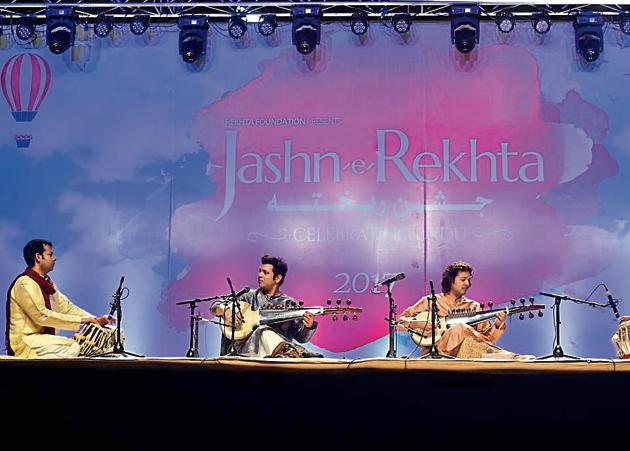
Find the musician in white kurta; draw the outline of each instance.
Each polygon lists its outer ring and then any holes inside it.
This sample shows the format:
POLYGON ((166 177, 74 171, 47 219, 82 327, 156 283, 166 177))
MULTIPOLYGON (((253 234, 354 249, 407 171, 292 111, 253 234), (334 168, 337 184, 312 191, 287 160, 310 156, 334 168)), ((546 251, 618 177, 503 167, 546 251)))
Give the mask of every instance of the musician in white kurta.
POLYGON ((44 240, 32 240, 24 247, 24 257, 28 268, 14 280, 7 293, 6 316, 6 348, 9 355, 25 358, 53 358, 78 356, 80 347, 72 339, 56 335, 56 329, 78 330, 82 323, 96 323, 102 325, 113 322, 105 316, 97 318, 75 305, 59 291, 47 274, 53 270, 56 262, 51 243, 44 240))

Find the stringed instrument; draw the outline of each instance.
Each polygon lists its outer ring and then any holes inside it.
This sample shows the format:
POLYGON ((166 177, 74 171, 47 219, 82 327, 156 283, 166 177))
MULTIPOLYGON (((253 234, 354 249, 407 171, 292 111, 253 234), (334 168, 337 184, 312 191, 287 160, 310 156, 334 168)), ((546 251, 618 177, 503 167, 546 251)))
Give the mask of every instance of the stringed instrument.
MULTIPOLYGON (((465 324, 473 326, 486 320, 494 318, 502 312, 509 316, 516 314, 520 314, 520 320, 525 319, 524 312, 529 312, 529 319, 534 317, 533 311, 538 310, 538 317, 543 316, 542 311, 546 305, 537 305, 533 303, 534 299, 530 298, 531 305, 525 305, 525 299, 521 298, 521 306, 515 306, 516 302, 513 298, 511 302, 513 307, 506 307, 497 309, 473 311, 468 309, 451 312, 448 316, 436 316, 435 341, 437 342, 443 336, 447 329, 456 324, 465 324)), ((416 315, 411 321, 420 321, 429 323, 425 331, 413 329, 411 333, 412 340, 419 346, 431 346, 431 311, 426 311, 416 315)), ((492 307, 492 302, 488 304, 492 307)))
MULTIPOLYGON (((234 337, 235 341, 240 341, 248 338, 258 326, 280 323, 302 318, 304 313, 308 312, 314 315, 332 315, 335 322, 338 318, 337 315, 341 314, 344 321, 348 320, 347 314, 351 313, 353 321, 358 319, 357 314, 362 313, 362 308, 350 306, 351 301, 348 300, 346 306, 341 306, 341 299, 337 299, 337 306, 332 306, 332 300, 327 301, 328 307, 316 306, 305 307, 296 303, 288 305, 276 304, 264 304, 257 310, 253 310, 251 304, 241 301, 238 302, 240 308, 241 324, 234 329, 234 337)), ((222 332, 226 338, 232 339, 232 326, 227 324, 221 324, 221 328, 222 332)))

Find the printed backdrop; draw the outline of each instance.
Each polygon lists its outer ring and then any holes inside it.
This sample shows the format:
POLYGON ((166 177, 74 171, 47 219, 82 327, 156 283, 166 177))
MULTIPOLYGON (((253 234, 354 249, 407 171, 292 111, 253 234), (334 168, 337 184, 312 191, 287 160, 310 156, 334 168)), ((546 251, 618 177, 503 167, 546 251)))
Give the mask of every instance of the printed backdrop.
MULTIPOLYGON (((106 313, 121 274, 131 293, 123 302, 126 348, 149 355, 184 355, 188 348, 189 310, 175 302, 229 292, 227 276, 237 289, 256 286, 257 267, 263 254, 280 255, 290 264, 284 290, 308 305, 326 305, 327 298, 363 308, 358 321, 336 321, 324 316, 310 347, 332 357, 379 357, 388 351, 387 298, 373 284, 400 271, 408 276, 392 288, 399 312, 428 292, 429 280, 439 287, 441 268, 455 260, 469 261, 476 270, 470 297, 500 307, 513 298, 536 296, 536 301, 551 306, 552 300, 536 294, 543 290, 606 302, 602 282, 621 300, 628 291, 628 204, 625 179, 630 164, 627 143, 630 138, 627 42, 611 27, 606 33, 606 49, 596 67, 582 66, 575 58, 571 25, 557 24, 545 39, 537 39, 526 25, 504 38, 490 24, 483 24, 479 49, 463 57, 450 46, 448 24, 416 24, 406 39, 375 23, 363 43, 343 25, 324 25, 321 50, 305 58, 291 46, 290 27, 282 27, 268 40, 253 32, 239 43, 211 31, 205 64, 185 65, 177 53, 177 30, 161 27, 137 38, 121 28, 108 38, 98 38, 81 29, 74 49, 56 57, 45 48, 24 48, 0 35, 0 57, 4 115, 0 115, 0 278, 6 287, 23 266, 20 248, 33 236, 52 240, 59 260, 52 277, 69 297, 95 314, 106 313)), ((563 302, 562 345, 566 353, 590 357, 614 357, 615 350, 609 339, 617 325, 610 311, 563 302)), ((514 317, 500 344, 517 352, 545 355, 554 349, 554 326, 550 308, 544 317, 521 321, 514 317)), ((203 321, 200 330, 201 356, 217 355, 220 332, 215 324, 203 321)), ((406 334, 398 334, 398 355, 415 352, 406 334)), ((200 304, 200 313, 209 320, 208 304, 200 304)))

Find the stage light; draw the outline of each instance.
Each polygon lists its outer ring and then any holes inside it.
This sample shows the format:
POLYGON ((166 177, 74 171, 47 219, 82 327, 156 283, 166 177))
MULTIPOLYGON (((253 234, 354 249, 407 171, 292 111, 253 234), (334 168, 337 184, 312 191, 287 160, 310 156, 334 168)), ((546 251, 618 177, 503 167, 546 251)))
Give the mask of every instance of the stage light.
POLYGON ((204 16, 187 15, 181 17, 178 21, 178 26, 180 30, 179 35, 179 53, 186 63, 195 63, 201 56, 206 54, 207 40, 207 34, 209 27, 207 20, 204 16))
POLYGON ((479 21, 480 9, 478 5, 471 4, 467 5, 451 5, 451 41, 459 52, 463 53, 467 53, 471 52, 479 41, 479 21))
POLYGON ((94 26, 94 32, 96 36, 101 37, 107 37, 110 33, 113 26, 113 22, 111 17, 101 14, 95 19, 94 26))
POLYGON ((576 49, 585 61, 590 62, 596 61, 599 57, 604 48, 603 39, 603 32, 604 18, 601 14, 590 12, 579 12, 576 17, 573 25, 575 29, 575 37, 576 49))
POLYGON ((46 10, 47 23, 46 34, 46 41, 51 52, 55 54, 61 54, 74 44, 76 29, 76 23, 74 15, 74 9, 71 7, 48 7, 46 10))
POLYGON ((21 41, 26 42, 30 42, 34 39, 36 26, 35 25, 35 19, 30 16, 22 16, 18 21, 15 30, 15 34, 17 38, 21 41))
POLYGON ((544 34, 548 33, 551 27, 551 21, 547 13, 543 12, 539 12, 532 15, 532 26, 534 31, 538 34, 544 34))
POLYGON ((366 13, 362 12, 355 12, 351 18, 351 28, 352 32, 356 35, 363 35, 368 32, 369 25, 366 13))
POLYGON ((320 42, 321 32, 320 5, 311 5, 309 6, 293 6, 292 11, 292 41, 299 53, 306 55, 312 53, 320 42))
POLYGON ((630 11, 624 11, 619 14, 619 15, 617 19, 619 26, 619 27, 623 34, 628 35, 630 35, 630 11))
POLYGON ((247 31, 247 25, 243 18, 239 16, 232 16, 229 21, 228 26, 228 32, 230 36, 234 39, 238 39, 242 38, 247 31))
POLYGON ((274 15, 262 15, 259 20, 258 25, 258 30, 260 34, 267 37, 272 35, 275 31, 277 27, 277 21, 274 15))
POLYGON ((143 14, 135 15, 132 19, 130 23, 130 30, 133 34, 138 35, 142 35, 147 29, 149 25, 150 20, 149 15, 143 14))
POLYGON ((394 29, 397 33, 402 34, 406 33, 410 30, 411 24, 411 16, 408 14, 395 14, 392 18, 392 25, 394 29))
POLYGON ((515 19, 512 13, 504 11, 497 15, 496 19, 495 19, 498 30, 503 33, 509 33, 514 30, 515 24, 515 19))

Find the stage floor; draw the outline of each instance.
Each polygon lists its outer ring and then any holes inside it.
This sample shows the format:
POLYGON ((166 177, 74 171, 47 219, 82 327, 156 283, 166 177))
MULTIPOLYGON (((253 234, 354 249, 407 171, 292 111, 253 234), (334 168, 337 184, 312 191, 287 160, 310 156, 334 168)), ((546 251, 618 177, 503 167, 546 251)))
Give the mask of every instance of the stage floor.
MULTIPOLYGON (((585 439, 610 444, 627 428, 628 417, 626 403, 630 386, 630 361, 596 359, 531 361, 379 359, 349 360, 317 359, 248 359, 233 357, 202 359, 174 358, 115 358, 48 360, 29 360, 0 357, 0 372, 5 388, 0 396, 0 404, 13 413, 12 418, 38 418, 38 428, 69 431, 78 437, 88 439, 97 431, 106 431, 109 438, 146 445, 168 442, 206 444, 218 433, 237 438, 239 446, 258 445, 263 441, 301 443, 331 443, 348 446, 359 443, 416 445, 416 436, 422 436, 422 444, 469 444, 470 437, 476 437, 492 449, 509 440, 535 444, 554 442, 583 444, 585 439)), ((19 421, 1 428, 8 431, 28 431, 27 423, 19 421)))

